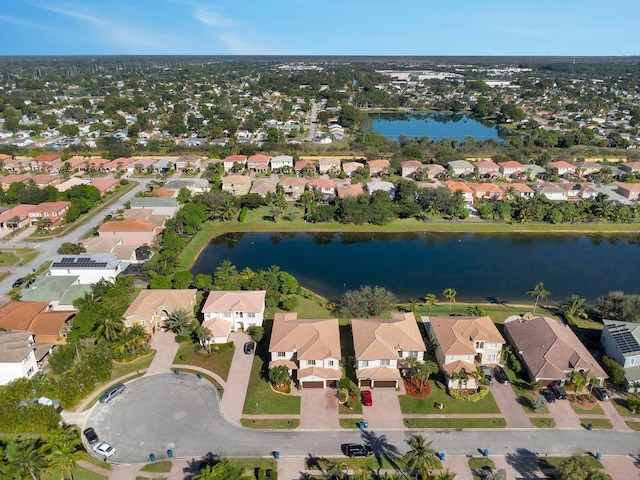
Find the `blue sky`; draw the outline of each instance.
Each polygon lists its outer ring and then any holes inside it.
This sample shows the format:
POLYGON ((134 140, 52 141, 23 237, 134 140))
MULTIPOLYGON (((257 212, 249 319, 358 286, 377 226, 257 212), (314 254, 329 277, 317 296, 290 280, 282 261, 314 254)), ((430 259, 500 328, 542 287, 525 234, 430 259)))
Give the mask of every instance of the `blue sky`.
POLYGON ((640 13, 639 0, 465 0, 437 2, 428 0, 34 0, 0 0, 0 55, 192 54, 197 55, 546 55, 640 55, 640 37, 637 24, 640 13))

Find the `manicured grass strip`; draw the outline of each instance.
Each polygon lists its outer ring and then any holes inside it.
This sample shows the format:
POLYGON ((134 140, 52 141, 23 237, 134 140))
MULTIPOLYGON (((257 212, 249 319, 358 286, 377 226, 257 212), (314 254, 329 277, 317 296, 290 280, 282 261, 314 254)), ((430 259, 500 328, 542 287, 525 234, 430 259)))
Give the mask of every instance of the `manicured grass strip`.
POLYGON ((263 363, 259 356, 254 357, 254 358, 245 400, 243 414, 300 414, 300 397, 296 396, 280 394, 273 391, 269 383, 261 378, 260 374, 263 363))
POLYGON ((626 423, 628 427, 635 431, 640 431, 640 422, 628 421, 624 423, 626 423))
POLYGON ((157 472, 166 473, 171 471, 172 463, 171 461, 161 461, 157 462, 150 463, 141 468, 140 471, 149 472, 157 472))
POLYGON ((613 425, 612 425, 611 421, 605 418, 579 418, 580 422, 584 425, 591 424, 594 429, 613 429, 613 425))
POLYGON ((630 410, 628 404, 628 399, 632 397, 632 394, 626 393, 622 393, 619 398, 613 398, 610 400, 620 415, 624 417, 629 417, 640 418, 640 413, 635 413, 630 410))
POLYGON ((452 429, 489 428, 506 428, 506 421, 502 418, 438 418, 434 419, 426 418, 405 418, 404 423, 407 428, 429 428, 452 429))
POLYGON ((471 457, 468 462, 469 468, 472 470, 480 470, 486 467, 488 467, 492 469, 496 469, 494 462, 489 458, 485 458, 483 457, 479 458, 475 458, 471 457))
POLYGON ((298 428, 300 423, 298 419, 249 419, 241 418, 241 425, 247 428, 262 429, 293 429, 298 428))
POLYGON ((341 428, 353 429, 357 429, 359 428, 357 424, 364 421, 364 419, 360 418, 342 418, 339 420, 341 428))
POLYGON ((591 409, 587 409, 581 408, 580 403, 578 403, 571 401, 570 404, 574 411, 578 414, 595 414, 593 415, 599 414, 604 415, 604 411, 600 405, 596 403, 591 409))
MULTIPOLYGON (((307 461, 307 467, 311 470, 318 470, 327 463, 332 461, 336 461, 345 465, 347 469, 352 470, 360 469, 385 470, 394 470, 398 468, 404 468, 404 463, 401 458, 395 458, 389 459, 383 455, 378 459, 375 453, 370 457, 357 457, 353 458, 337 457, 327 457, 317 458, 315 463, 307 461)), ((442 470, 442 464, 438 457, 434 457, 434 470, 442 470)))
POLYGON ((255 468, 259 468, 265 470, 270 469, 277 470, 277 461, 272 458, 230 458, 231 463, 236 466, 244 469, 249 473, 254 473, 252 472, 255 468))
MULTIPOLYGON (((560 456, 558 457, 538 457, 538 464, 541 469, 557 468, 564 462, 571 457, 565 456, 560 456)), ((587 459, 587 465, 592 468, 599 469, 604 469, 602 463, 592 456, 588 455, 583 456, 587 459)))
POLYGON ((130 362, 123 363, 121 362, 113 362, 113 367, 112 371, 111 380, 119 378, 130 373, 145 369, 149 367, 156 353, 156 350, 150 350, 149 353, 130 362))
MULTIPOLYGON (((74 473, 74 480, 108 480, 108 477, 100 474, 95 473, 91 471, 80 466, 76 466, 74 473)), ((57 480, 61 478, 59 470, 57 469, 41 477, 42 480, 57 480)))
POLYGON ((194 344, 188 342, 180 345, 179 349, 173 362, 175 364, 180 364, 197 366, 211 371, 217 374, 226 381, 230 368, 234 352, 233 344, 229 343, 220 345, 212 345, 212 354, 202 353, 204 354, 196 354, 194 350, 194 344))
POLYGON ((340 404, 338 408, 339 410, 339 414, 360 414, 360 416, 363 412, 363 408, 362 405, 360 401, 354 401, 353 404, 353 408, 354 409, 350 410, 345 406, 346 405, 340 404))
POLYGON ((428 397, 424 398, 417 398, 404 395, 399 396, 401 410, 403 414, 500 414, 499 409, 490 391, 482 400, 476 402, 454 399, 447 394, 443 385, 438 382, 431 381, 432 391, 428 397), (442 411, 435 406, 441 402, 445 407, 442 411))
MULTIPOLYGON (((301 295, 296 295, 299 303, 295 310, 298 314, 298 318, 334 318, 335 314, 326 309, 324 305, 325 301, 313 294, 313 298, 307 298, 301 295)), ((266 313, 266 318, 273 318, 274 314, 278 312, 284 312, 284 310, 277 308, 269 308, 266 313)))
POLYGON ((102 460, 95 457, 91 455, 87 452, 81 452, 81 454, 80 459, 87 462, 99 467, 102 469, 111 471, 112 467, 110 463, 106 463, 102 460))
POLYGON ((531 417, 530 416, 530 420, 532 424, 532 425, 538 428, 554 428, 556 424, 555 420, 553 418, 531 417))

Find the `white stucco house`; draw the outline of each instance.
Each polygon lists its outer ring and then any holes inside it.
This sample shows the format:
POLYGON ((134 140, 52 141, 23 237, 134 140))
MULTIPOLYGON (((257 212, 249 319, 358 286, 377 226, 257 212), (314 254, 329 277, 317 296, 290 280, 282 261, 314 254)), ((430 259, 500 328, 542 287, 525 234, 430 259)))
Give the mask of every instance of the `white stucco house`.
POLYGON ((210 292, 202 309, 205 323, 215 318, 219 318, 231 322, 231 329, 235 330, 244 329, 253 326, 262 326, 264 317, 266 290, 254 291, 214 291, 210 292))
POLYGON ((115 254, 111 253, 97 253, 93 254, 63 255, 56 255, 53 259, 47 275, 52 276, 78 276, 78 284, 93 284, 102 279, 113 282, 123 269, 115 254))
POLYGON ((636 382, 640 382, 640 324, 630 322, 626 322, 603 319, 604 326, 602 332, 600 342, 607 355, 619 363, 625 369, 626 386, 628 391, 638 391, 636 382))
POLYGON ((40 370, 37 362, 33 336, 31 333, 23 331, 5 331, 0 333, 0 385, 6 385, 10 382, 19 378, 31 378, 40 370))

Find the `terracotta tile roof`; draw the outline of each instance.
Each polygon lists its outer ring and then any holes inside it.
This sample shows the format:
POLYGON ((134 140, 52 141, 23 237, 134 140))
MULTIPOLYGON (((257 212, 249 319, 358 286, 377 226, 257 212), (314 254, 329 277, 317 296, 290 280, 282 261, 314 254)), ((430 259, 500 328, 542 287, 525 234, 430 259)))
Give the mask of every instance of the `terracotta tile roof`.
POLYGON ((354 184, 352 185, 342 185, 337 187, 337 193, 338 197, 342 199, 352 197, 357 197, 363 194, 364 192, 361 184, 354 184))
POLYGON ((460 360, 458 360, 453 362, 442 365, 441 367, 450 378, 452 377, 454 373, 458 373, 459 371, 463 370, 467 373, 476 372, 476 367, 474 364, 460 360))
POLYGON ((297 313, 275 313, 269 349, 270 352, 297 352, 298 360, 317 360, 329 358, 341 359, 341 354, 339 332, 339 323, 337 318, 329 319, 297 319, 297 313))
POLYGON ((356 377, 359 379, 367 379, 383 381, 386 380, 400 380, 401 377, 399 369, 393 367, 387 366, 382 366, 380 367, 368 367, 356 370, 356 377))
POLYGON ((214 317, 203 322, 202 326, 210 331, 214 337, 228 337, 231 331, 233 324, 230 320, 228 320, 218 317, 214 317))
POLYGON ((243 163, 247 161, 247 157, 243 155, 230 155, 224 158, 225 163, 226 162, 238 162, 243 163))
POLYGON ((255 291, 250 291, 214 291, 210 292, 202 309, 202 313, 214 313, 239 311, 253 313, 261 312, 264 307, 266 292, 265 290, 255 291))
POLYGON ((477 317, 448 317, 427 317, 430 327, 431 332, 445 355, 476 355, 476 351, 474 342, 479 341, 487 342, 504 343, 505 341, 489 316, 477 317))
POLYGON ((50 154, 42 154, 32 159, 32 161, 41 162, 49 162, 54 161, 58 159, 62 159, 60 155, 50 154))
POLYGON ((103 179, 97 179, 90 182, 90 185, 96 187, 102 193, 117 185, 119 182, 119 180, 111 178, 107 178, 103 179))
POLYGON ((505 161, 503 162, 499 162, 498 164, 501 168, 506 169, 522 169, 523 165, 520 163, 516 161, 505 161))
POLYGON ((36 315, 44 311, 44 310, 50 302, 42 301, 26 302, 12 301, 0 308, 0 328, 11 330, 27 330, 36 315))
POLYGON ((565 161, 557 161, 555 162, 549 162, 548 165, 549 166, 553 168, 560 169, 560 168, 567 169, 575 169, 574 165, 565 161))
POLYGON ((378 159, 376 160, 371 160, 367 162, 370 167, 370 169, 374 171, 378 171, 389 167, 390 165, 390 161, 385 159, 378 159))
POLYGON ((231 184, 250 185, 251 183, 251 178, 247 176, 239 175, 230 175, 222 178, 222 183, 225 184, 231 184))
POLYGON ((197 291, 196 289, 158 289, 156 290, 144 290, 140 291, 135 299, 123 315, 124 318, 128 318, 137 317, 145 319, 150 319, 158 310, 164 310, 171 314, 174 310, 183 309, 192 312, 195 304, 197 291))
POLYGON ((19 217, 21 221, 27 218, 29 212, 33 210, 34 205, 21 204, 0 214, 0 222, 6 222, 10 220, 15 216, 19 217))
POLYGON ((357 360, 399 359, 398 351, 425 351, 426 349, 413 313, 392 313, 392 319, 353 319, 351 323, 354 342, 355 355, 357 360))
POLYGON ((401 162, 401 166, 402 168, 413 167, 417 167, 419 168, 423 166, 424 165, 420 162, 416 160, 411 160, 407 161, 401 162))
POLYGON ((264 162, 268 162, 271 158, 272 157, 262 154, 254 154, 256 155, 249 156, 247 160, 249 162, 260 162, 260 163, 264 162))
POLYGON ((0 179, 0 182, 3 184, 20 183, 25 181, 31 178, 27 175, 11 174, 0 179))
POLYGON ((359 168, 363 168, 365 164, 358 162, 345 162, 342 166, 343 169, 345 173, 349 173, 354 172, 359 168))
POLYGON ((331 379, 338 379, 342 376, 341 372, 339 368, 326 368, 315 366, 311 366, 298 370, 297 375, 298 380, 300 380, 308 377, 312 377, 321 378, 326 380, 331 379))
POLYGON ((322 189, 335 188, 335 183, 333 179, 323 178, 316 178, 318 179, 313 179, 309 182, 309 186, 312 187, 316 187, 322 189))
POLYGON ((534 194, 534 190, 527 185, 526 184, 518 183, 511 183, 509 184, 503 184, 502 187, 505 192, 510 188, 512 188, 516 191, 522 193, 534 194))
POLYGON ((306 184, 306 179, 298 177, 285 177, 280 179, 279 184, 284 187, 304 187, 306 184))
POLYGON ((155 227, 153 223, 147 220, 123 220, 121 221, 109 221, 104 223, 99 227, 99 231, 120 232, 146 232, 153 231, 155 227))
POLYGON ((471 189, 466 183, 457 181, 450 180, 446 180, 448 181, 444 182, 451 192, 460 191, 464 193, 474 193, 471 189))
POLYGON ((65 201, 60 201, 56 202, 44 202, 34 206, 30 211, 33 212, 57 212, 64 209, 69 207, 72 203, 65 201))

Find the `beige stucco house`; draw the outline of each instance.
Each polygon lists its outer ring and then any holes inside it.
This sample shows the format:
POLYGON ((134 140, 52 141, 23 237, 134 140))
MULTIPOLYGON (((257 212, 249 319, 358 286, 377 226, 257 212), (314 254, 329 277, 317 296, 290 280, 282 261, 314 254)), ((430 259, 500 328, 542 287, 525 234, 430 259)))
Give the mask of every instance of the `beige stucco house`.
POLYGON ((197 289, 157 289, 155 290, 144 290, 140 291, 135 299, 123 315, 125 322, 125 326, 130 327, 136 324, 141 325, 150 336, 153 336, 158 329, 163 327, 165 322, 174 311, 179 310, 185 310, 192 313, 196 304, 197 289))

